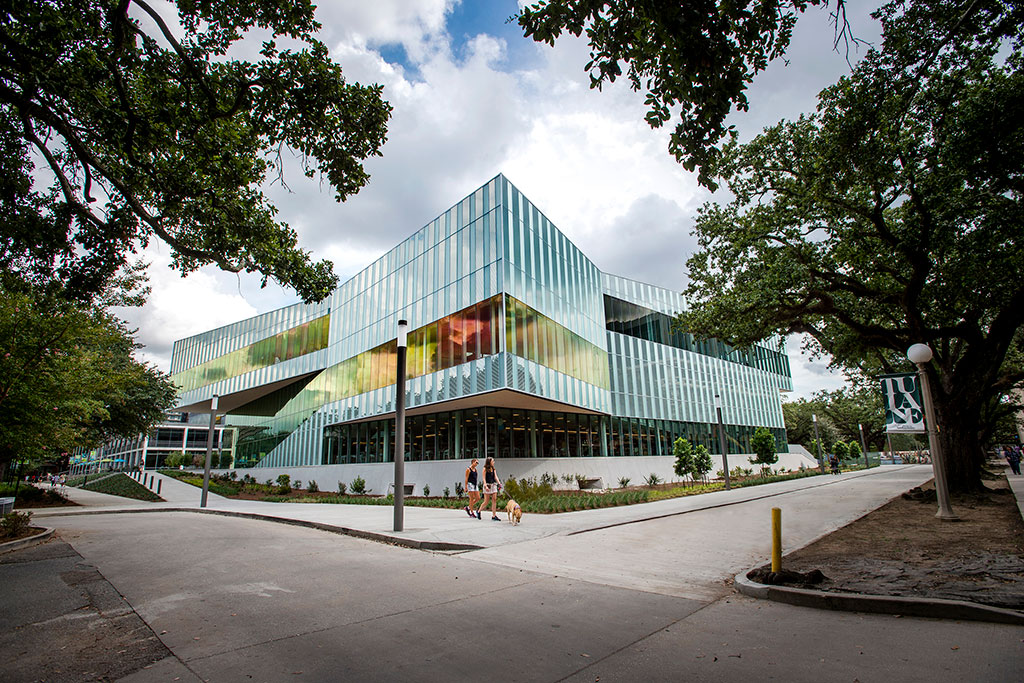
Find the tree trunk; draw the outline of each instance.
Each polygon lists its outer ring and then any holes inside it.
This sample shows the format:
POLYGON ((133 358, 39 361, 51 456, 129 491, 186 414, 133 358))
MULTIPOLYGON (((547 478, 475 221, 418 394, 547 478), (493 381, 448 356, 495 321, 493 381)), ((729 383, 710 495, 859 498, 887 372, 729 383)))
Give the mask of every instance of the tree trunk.
POLYGON ((982 490, 981 467, 984 461, 983 449, 978 439, 979 429, 981 396, 973 400, 946 401, 941 393, 932 391, 939 425, 938 440, 942 453, 948 487, 951 493, 964 493, 982 490))

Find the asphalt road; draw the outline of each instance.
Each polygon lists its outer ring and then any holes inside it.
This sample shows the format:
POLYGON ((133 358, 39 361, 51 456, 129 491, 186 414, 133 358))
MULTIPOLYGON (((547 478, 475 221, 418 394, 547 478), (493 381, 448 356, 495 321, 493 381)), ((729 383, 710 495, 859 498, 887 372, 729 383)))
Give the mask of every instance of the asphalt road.
MULTIPOLYGON (((723 579, 738 565, 763 556, 761 519, 769 506, 782 506, 791 544, 802 543, 855 516, 878 487, 902 487, 904 481, 865 477, 709 510, 693 511, 571 535, 561 534, 460 554, 430 553, 269 522, 185 513, 89 515, 47 518, 86 567, 94 567, 144 622, 136 647, 150 630, 171 654, 145 651, 153 663, 123 681, 459 681, 785 680, 790 681, 1011 681, 1021 680, 1024 628, 1001 625, 828 612, 755 600, 735 594, 723 579)), ((6 604, 18 585, 0 564, 0 593, 6 604)), ((39 627, 27 621, 18 627, 24 635, 39 627)))

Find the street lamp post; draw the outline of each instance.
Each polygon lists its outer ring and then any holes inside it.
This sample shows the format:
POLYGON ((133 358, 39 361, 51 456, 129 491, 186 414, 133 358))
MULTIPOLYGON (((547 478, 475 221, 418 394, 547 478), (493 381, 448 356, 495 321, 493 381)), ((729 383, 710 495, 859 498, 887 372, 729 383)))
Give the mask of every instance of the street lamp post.
POLYGON ((217 407, 218 408, 219 395, 213 395, 211 399, 210 419, 206 451, 203 485, 200 504, 200 508, 205 508, 207 503, 212 454, 212 446, 214 437, 217 407))
POLYGON ((814 427, 817 456, 821 473, 824 474, 825 470, 819 433, 817 415, 812 413, 812 419, 814 427))
POLYGON ((861 446, 865 461, 865 469, 868 469, 869 467, 868 453, 866 447, 864 433, 862 424, 858 422, 858 427, 860 435, 861 446))
POLYGON ((405 437, 405 398, 407 337, 408 323, 404 319, 398 321, 397 360, 396 375, 396 444, 394 456, 394 531, 399 532, 404 530, 404 459, 405 437))
POLYGON ((925 416, 938 503, 937 517, 943 520, 954 521, 959 519, 952 509, 950 503, 943 458, 937 434, 938 428, 927 375, 925 371, 925 365, 932 360, 933 353, 929 346, 922 343, 911 345, 907 352, 907 358, 917 366, 918 374, 925 411, 925 416))
POLYGON ((727 447, 724 430, 723 418, 722 401, 720 395, 716 393, 714 397, 714 402, 717 414, 718 432, 723 465, 725 489, 729 490, 731 487, 729 469, 727 455, 727 447))

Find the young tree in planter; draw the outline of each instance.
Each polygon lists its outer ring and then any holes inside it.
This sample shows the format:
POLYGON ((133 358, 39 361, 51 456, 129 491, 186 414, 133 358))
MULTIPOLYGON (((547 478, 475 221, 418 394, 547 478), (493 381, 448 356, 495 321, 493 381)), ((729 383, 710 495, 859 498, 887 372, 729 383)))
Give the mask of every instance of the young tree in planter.
POLYGON ((692 480, 694 463, 693 450, 691 445, 686 438, 681 437, 676 439, 673 445, 673 454, 676 458, 674 466, 674 473, 683 480, 689 475, 692 480))
POLYGON ((778 454, 776 450, 775 438, 771 431, 763 427, 758 427, 751 439, 751 446, 755 454, 755 458, 750 461, 761 466, 761 473, 764 477, 767 471, 778 461, 778 454))
POLYGON ((703 444, 697 444, 694 449, 692 475, 694 479, 699 479, 704 482, 708 473, 713 469, 713 463, 711 457, 706 448, 703 444))
POLYGON ((832 448, 832 453, 841 461, 847 459, 849 456, 849 447, 844 441, 836 441, 832 448))
POLYGON ((859 445, 856 441, 851 441, 848 445, 848 449, 847 458, 855 462, 859 460, 862 454, 861 449, 859 445))
POLYGON ((1024 319, 1024 240, 1020 161, 1024 156, 1024 7, 1002 2, 951 3, 940 0, 893 1, 878 12, 884 28, 882 50, 870 50, 850 76, 820 93, 817 113, 770 127, 748 144, 728 143, 711 172, 724 178, 734 198, 726 205, 704 205, 695 225, 700 249, 689 261, 688 311, 679 322, 688 331, 742 345, 777 334, 806 333, 814 346, 848 368, 910 371, 905 352, 913 343, 929 343, 935 356, 926 366, 950 491, 966 491, 981 488, 980 468, 984 458, 979 442, 982 408, 1024 379, 1020 332, 1024 319))

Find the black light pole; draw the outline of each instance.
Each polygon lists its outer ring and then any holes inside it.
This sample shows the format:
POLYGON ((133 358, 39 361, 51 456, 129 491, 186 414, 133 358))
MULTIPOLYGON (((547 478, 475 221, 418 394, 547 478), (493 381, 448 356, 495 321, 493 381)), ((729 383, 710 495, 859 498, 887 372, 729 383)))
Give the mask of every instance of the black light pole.
POLYGON ((720 395, 716 393, 714 398, 717 417, 720 447, 722 454, 725 488, 727 491, 731 488, 729 471, 727 455, 727 451, 723 420, 722 403, 720 395))
POLYGON ((207 507, 208 489, 212 456, 212 447, 215 429, 216 417, 216 413, 219 399, 218 395, 213 395, 211 399, 210 421, 207 442, 203 483, 200 506, 202 508, 207 507))
POLYGON ((405 399, 407 336, 408 323, 404 319, 398 322, 397 360, 396 377, 396 444, 394 456, 394 531, 399 532, 404 530, 404 458, 405 436, 405 399))
POLYGON ((825 472, 824 462, 822 456, 822 451, 818 427, 818 422, 816 414, 812 414, 812 418, 814 425, 816 447, 819 466, 822 474, 826 473, 825 472))
POLYGON ((864 433, 862 424, 858 422, 858 427, 860 435, 861 447, 864 455, 865 465, 865 469, 868 469, 869 467, 868 453, 866 447, 864 433))

